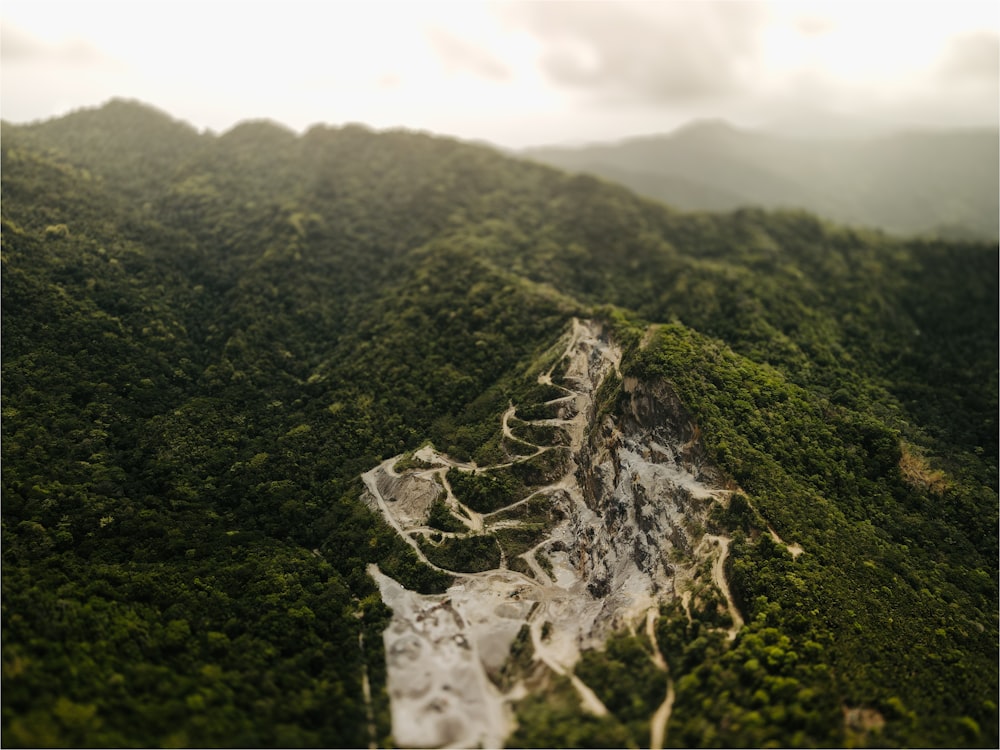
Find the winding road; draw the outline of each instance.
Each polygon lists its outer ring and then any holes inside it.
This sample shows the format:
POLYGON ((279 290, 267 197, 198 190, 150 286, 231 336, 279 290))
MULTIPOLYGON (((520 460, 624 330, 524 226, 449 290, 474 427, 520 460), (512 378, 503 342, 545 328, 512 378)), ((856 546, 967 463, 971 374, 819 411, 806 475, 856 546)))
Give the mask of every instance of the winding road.
MULTIPOLYGON (((531 455, 514 457, 508 462, 482 467, 456 461, 426 446, 414 455, 432 467, 404 472, 408 476, 436 482, 444 488, 451 513, 468 528, 468 532, 443 532, 396 516, 405 500, 398 496, 388 501, 379 486, 387 487, 384 477, 400 478, 394 467, 399 458, 388 459, 361 476, 371 503, 424 563, 434 570, 456 577, 456 584, 447 594, 419 599, 419 595, 407 593, 414 600, 410 610, 415 614, 420 606, 442 606, 454 600, 463 613, 462 638, 484 650, 499 627, 512 639, 517 622, 528 624, 534 656, 554 673, 569 678, 585 711, 598 716, 608 716, 608 710, 595 693, 573 671, 585 632, 583 622, 592 623, 602 605, 586 592, 588 582, 565 553, 551 552, 555 572, 550 573, 541 567, 535 554, 557 539, 553 533, 566 523, 562 521, 539 542, 520 555, 535 578, 510 568, 504 551, 500 568, 470 574, 445 569, 429 561, 414 535, 438 534, 451 538, 517 526, 521 522, 510 518, 491 520, 541 495, 564 492, 569 506, 584 517, 600 518, 587 506, 572 461, 563 476, 508 505, 485 515, 466 507, 455 495, 446 476, 451 468, 482 471, 507 467, 533 458, 557 446, 537 445, 514 435, 509 422, 518 412, 512 402, 500 418, 503 437, 536 448, 531 455), (541 634, 547 623, 554 627, 545 639, 541 634), (456 512, 460 507, 467 518, 456 512)), ((571 455, 578 456, 583 446, 595 390, 609 372, 620 374, 621 353, 601 338, 597 327, 575 319, 566 349, 548 370, 537 377, 538 382, 560 388, 566 394, 545 403, 575 402, 571 419, 522 420, 529 424, 561 427, 569 433, 571 455), (568 357, 568 367, 563 382, 574 387, 552 384, 553 369, 568 357)), ((666 694, 650 720, 650 747, 663 748, 675 694, 674 684, 654 634, 658 605, 645 611, 645 628, 652 647, 651 660, 666 676, 666 694)), ((699 555, 712 556, 711 578, 723 593, 732 618, 727 638, 734 640, 743 623, 723 573, 730 542, 728 537, 704 534, 698 546, 699 555)), ((483 686, 479 693, 501 703, 511 699, 487 688, 484 673, 475 682, 483 686)), ((426 710, 426 722, 435 721, 433 709, 416 708, 411 703, 405 711, 411 719, 426 710)), ((426 635, 420 635, 422 647, 429 654, 439 647, 426 635)), ((439 660, 438 670, 448 670, 447 660, 439 660)), ((681 593, 686 611, 690 592, 681 593)), ((443 671, 433 678, 446 685, 443 671)), ((392 650, 387 630, 387 655, 392 650)), ((447 698, 461 703, 461 695, 447 698)), ((427 731, 425 722, 418 730, 427 731)))

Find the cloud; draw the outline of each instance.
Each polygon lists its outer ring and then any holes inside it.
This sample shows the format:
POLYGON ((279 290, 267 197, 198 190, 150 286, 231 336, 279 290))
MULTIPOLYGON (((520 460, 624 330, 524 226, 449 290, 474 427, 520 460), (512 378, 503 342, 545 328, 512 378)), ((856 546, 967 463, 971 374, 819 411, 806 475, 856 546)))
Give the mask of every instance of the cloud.
POLYGON ((77 39, 68 39, 56 44, 48 43, 5 22, 0 27, 0 60, 5 64, 32 63, 46 63, 67 66, 107 65, 111 60, 95 47, 84 41, 77 39))
POLYGON ((952 38, 946 48, 944 57, 939 68, 939 75, 947 81, 958 83, 980 83, 995 86, 1000 82, 1000 35, 994 32, 980 31, 966 34, 952 38))
POLYGON ((36 59, 45 55, 44 45, 40 41, 16 28, 4 23, 0 28, 0 60, 5 63, 12 63, 36 59))
POLYGON ((495 80, 505 80, 511 75, 507 67, 484 50, 469 43, 437 27, 426 30, 426 34, 434 51, 449 71, 465 70, 484 78, 495 80))
POLYGON ((376 85, 379 89, 386 90, 391 90, 398 89, 402 84, 402 80, 399 75, 389 72, 380 75, 376 80, 376 85))
POLYGON ((768 20, 764 5, 742 2, 630 3, 555 2, 551 3, 526 3, 507 7, 509 23, 533 34, 541 45, 540 67, 554 84, 588 92, 601 101, 619 101, 647 104, 698 100, 738 91, 754 60, 759 28, 768 20))
POLYGON ((806 15, 795 19, 794 26, 797 31, 804 36, 809 37, 821 36, 834 30, 837 26, 831 19, 816 15, 806 15))

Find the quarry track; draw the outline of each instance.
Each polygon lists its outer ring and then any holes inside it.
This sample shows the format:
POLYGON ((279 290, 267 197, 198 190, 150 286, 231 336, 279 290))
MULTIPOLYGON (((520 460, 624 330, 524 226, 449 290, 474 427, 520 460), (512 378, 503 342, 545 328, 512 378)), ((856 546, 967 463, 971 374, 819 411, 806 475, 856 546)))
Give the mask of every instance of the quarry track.
POLYGON ((743 619, 734 601, 724 573, 725 561, 729 551, 730 539, 722 536, 706 534, 704 538, 705 542, 718 546, 718 554, 713 561, 712 570, 712 580, 724 595, 731 618, 732 624, 726 633, 729 640, 734 640, 737 634, 744 624, 743 619))
MULTIPOLYGON (((407 591, 372 565, 369 571, 395 615, 385 638, 394 739, 403 746, 500 746, 512 727, 510 701, 526 693, 519 682, 502 694, 495 681, 522 626, 528 627, 533 662, 569 679, 579 697, 581 709, 600 717, 609 713, 599 696, 572 671, 583 649, 601 647, 610 633, 644 620, 657 668, 669 672, 656 643, 654 627, 660 601, 694 573, 675 570, 654 546, 664 534, 649 534, 649 500, 667 491, 679 498, 658 509, 652 522, 686 530, 685 507, 702 516, 724 493, 720 486, 702 484, 700 469, 682 463, 695 439, 689 435, 629 435, 628 447, 618 426, 594 425, 593 395, 609 372, 621 377, 621 353, 595 323, 574 319, 563 355, 536 379, 566 392, 546 404, 573 403, 565 419, 521 420, 529 424, 562 427, 569 436, 570 464, 561 476, 492 513, 478 514, 457 499, 446 477, 448 470, 477 471, 505 468, 529 460, 557 446, 537 445, 514 436, 509 422, 518 412, 512 402, 499 419, 503 437, 535 448, 534 453, 490 466, 459 462, 427 445, 413 455, 427 466, 396 473, 397 456, 364 473, 365 498, 430 568, 453 575, 455 583, 444 595, 422 595, 407 591), (512 560, 502 551, 500 568, 474 573, 447 570, 430 562, 415 537, 441 533, 440 540, 518 527, 521 522, 509 512, 543 494, 558 502, 563 518, 529 549, 519 554, 528 573, 510 569, 512 560), (469 532, 442 532, 426 526, 426 507, 442 486, 453 516, 466 524, 469 532), (561 383, 552 383, 554 368, 561 362, 567 365, 561 383), (649 559, 651 567, 638 566, 639 559, 649 559), (595 434, 604 436, 595 448, 595 434)), ((725 595, 733 620, 728 636, 733 639, 742 623, 725 582, 724 565, 730 539, 700 534, 690 542, 695 558, 712 559, 712 579, 725 595)), ((675 691, 667 673, 667 694, 651 719, 650 746, 663 746, 675 691)))
POLYGON ((653 651, 651 658, 654 664, 661 670, 668 673, 667 678, 667 689, 664 699, 652 717, 650 724, 650 750, 662 750, 666 740, 666 728, 670 717, 675 696, 673 681, 669 674, 669 668, 660 650, 655 633, 655 624, 658 614, 656 608, 651 608, 647 611, 645 624, 646 628, 646 634, 651 644, 653 651))

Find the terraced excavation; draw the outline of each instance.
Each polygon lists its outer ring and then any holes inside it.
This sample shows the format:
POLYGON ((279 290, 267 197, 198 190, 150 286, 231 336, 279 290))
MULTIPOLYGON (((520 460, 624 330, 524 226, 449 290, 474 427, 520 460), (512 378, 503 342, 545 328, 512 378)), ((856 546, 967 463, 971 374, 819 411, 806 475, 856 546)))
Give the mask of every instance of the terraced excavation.
MULTIPOLYGON (((583 650, 601 649, 609 634, 626 628, 651 632, 661 604, 675 597, 699 596, 710 590, 729 612, 731 639, 742 624, 722 574, 729 538, 705 534, 704 525, 711 506, 726 502, 733 488, 709 461, 681 404, 665 384, 645 384, 620 376, 620 351, 596 323, 574 320, 562 358, 536 379, 553 398, 537 404, 510 404, 500 424, 510 460, 490 467, 457 462, 427 445, 413 455, 406 470, 395 470, 400 457, 388 460, 364 474, 365 501, 384 516, 426 564, 455 575, 454 585, 443 595, 422 595, 407 590, 373 566, 369 569, 394 617, 385 637, 394 740, 402 746, 429 747, 501 746, 514 725, 510 704, 526 695, 525 680, 545 679, 546 671, 570 678, 583 710, 601 716, 608 710, 573 670, 583 650), (594 397, 607 378, 614 378, 624 393, 616 410, 600 414, 594 397), (518 669, 509 664, 514 643, 531 658, 518 669)), ((665 701, 651 718, 651 744, 663 744, 674 688, 665 675, 665 701)), ((667 666, 652 637, 654 663, 666 673, 667 666)))

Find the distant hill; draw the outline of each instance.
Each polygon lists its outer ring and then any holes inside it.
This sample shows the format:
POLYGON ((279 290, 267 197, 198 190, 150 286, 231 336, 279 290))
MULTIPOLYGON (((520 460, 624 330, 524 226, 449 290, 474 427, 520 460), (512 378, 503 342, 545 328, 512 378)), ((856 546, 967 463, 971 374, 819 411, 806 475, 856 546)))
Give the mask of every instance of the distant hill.
POLYGON ((881 136, 804 139, 739 129, 720 121, 698 121, 672 133, 577 147, 539 147, 522 151, 523 156, 567 170, 586 172, 622 183, 641 194, 686 210, 730 210, 742 207, 801 208, 843 223, 882 229, 896 234, 995 239, 1000 225, 1000 179, 998 175, 1000 133, 995 129, 929 132, 905 132, 881 136))

